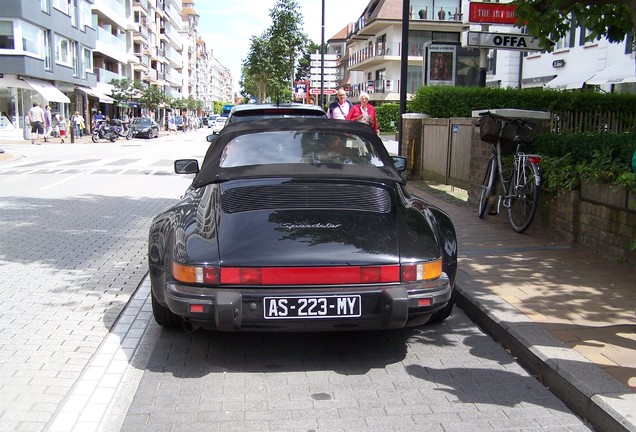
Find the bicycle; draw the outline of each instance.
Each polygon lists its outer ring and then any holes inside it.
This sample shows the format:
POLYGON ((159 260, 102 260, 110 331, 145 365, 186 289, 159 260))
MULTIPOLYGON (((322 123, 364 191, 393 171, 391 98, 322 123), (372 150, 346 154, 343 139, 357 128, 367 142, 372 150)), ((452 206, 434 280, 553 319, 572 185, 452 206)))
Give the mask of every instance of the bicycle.
POLYGON ((514 231, 522 233, 528 229, 532 222, 538 206, 541 177, 539 165, 541 161, 541 156, 523 153, 520 149, 522 145, 527 145, 532 142, 532 138, 518 133, 521 127, 527 130, 532 130, 531 124, 523 120, 507 118, 490 113, 484 113, 480 122, 480 132, 482 140, 492 144, 492 152, 480 191, 478 216, 483 218, 498 181, 501 185, 501 191, 498 195, 496 213, 498 215, 502 205, 508 209, 509 223, 514 231), (511 145, 515 145, 513 163, 508 176, 502 161, 502 150, 511 145))

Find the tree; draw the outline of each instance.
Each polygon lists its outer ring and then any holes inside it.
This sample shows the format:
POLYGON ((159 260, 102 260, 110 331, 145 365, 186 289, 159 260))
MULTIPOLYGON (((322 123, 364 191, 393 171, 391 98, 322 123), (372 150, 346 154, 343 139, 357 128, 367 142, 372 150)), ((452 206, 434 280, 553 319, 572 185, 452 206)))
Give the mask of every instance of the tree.
POLYGON ((155 86, 150 86, 144 90, 142 95, 139 97, 139 101, 142 107, 146 108, 151 111, 156 112, 158 109, 159 105, 165 101, 166 97, 163 91, 159 87, 155 86))
MULTIPOLYGON (((311 62, 310 55, 316 53, 320 53, 320 45, 310 40, 303 50, 302 56, 298 59, 298 66, 296 72, 295 80, 310 80, 310 64, 311 62)), ((322 52, 326 52, 326 48, 325 50, 322 52)))
POLYGON ((253 36, 247 58, 243 62, 241 82, 243 89, 241 93, 245 98, 251 95, 257 97, 259 101, 264 101, 269 96, 273 96, 276 100, 280 101, 291 97, 291 88, 296 63, 307 43, 307 37, 302 31, 302 18, 298 4, 295 0, 278 0, 277 4, 270 11, 272 25, 259 37, 253 36))
POLYGON ((529 34, 538 39, 544 48, 548 49, 557 41, 565 36, 569 30, 576 26, 581 26, 590 31, 586 36, 586 40, 591 41, 605 36, 610 42, 620 42, 629 34, 636 34, 634 27, 636 23, 636 0, 587 0, 583 1, 569 0, 513 0, 520 25, 526 24, 529 34))
POLYGON ((273 57, 272 62, 276 76, 284 87, 290 88, 293 83, 295 72, 295 66, 297 59, 301 57, 305 48, 308 43, 308 38, 302 31, 303 21, 299 6, 296 0, 279 0, 274 8, 270 10, 270 16, 272 20, 272 24, 268 31, 270 39, 270 47, 273 57))
POLYGON ((116 103, 125 103, 137 98, 141 95, 144 88, 143 84, 141 82, 127 79, 122 79, 120 80, 114 79, 109 83, 113 85, 112 96, 116 103))
POLYGON ((264 34, 259 37, 252 36, 248 57, 244 60, 242 69, 243 75, 241 82, 244 89, 248 94, 255 95, 259 101, 265 100, 269 83, 275 81, 275 71, 271 62, 272 56, 267 35, 264 34))

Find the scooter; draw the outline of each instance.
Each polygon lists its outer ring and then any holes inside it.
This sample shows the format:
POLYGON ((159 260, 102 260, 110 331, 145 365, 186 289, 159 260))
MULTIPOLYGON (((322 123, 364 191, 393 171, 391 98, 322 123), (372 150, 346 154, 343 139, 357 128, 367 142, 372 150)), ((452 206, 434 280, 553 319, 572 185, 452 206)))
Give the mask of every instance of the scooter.
POLYGON ((111 121, 111 126, 120 137, 124 137, 128 140, 132 139, 134 135, 133 136, 133 131, 130 129, 126 123, 124 123, 117 119, 111 121))

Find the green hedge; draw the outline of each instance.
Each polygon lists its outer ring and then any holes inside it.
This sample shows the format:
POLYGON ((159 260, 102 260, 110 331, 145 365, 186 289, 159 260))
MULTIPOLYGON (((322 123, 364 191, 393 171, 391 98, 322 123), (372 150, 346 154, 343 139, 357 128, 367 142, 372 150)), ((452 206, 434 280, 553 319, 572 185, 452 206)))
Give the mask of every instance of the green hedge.
POLYGON ((399 104, 387 103, 389 104, 383 104, 375 107, 376 113, 379 129, 382 132, 395 132, 398 130, 400 115, 400 109, 399 104))
POLYGON ((636 132, 619 134, 609 133, 583 133, 553 134, 547 133, 534 135, 531 152, 542 155, 542 189, 555 193, 561 192, 578 188, 582 179, 590 180, 595 182, 612 184, 632 190, 636 190, 636 176, 632 170, 632 158, 636 149, 636 132))
POLYGON ((513 108, 556 112, 577 111, 581 112, 598 111, 615 111, 624 114, 636 114, 636 95, 628 94, 605 94, 590 92, 565 92, 553 90, 473 87, 424 86, 419 88, 413 98, 407 105, 407 112, 425 113, 434 118, 465 117, 471 117, 473 110, 504 108, 513 108))

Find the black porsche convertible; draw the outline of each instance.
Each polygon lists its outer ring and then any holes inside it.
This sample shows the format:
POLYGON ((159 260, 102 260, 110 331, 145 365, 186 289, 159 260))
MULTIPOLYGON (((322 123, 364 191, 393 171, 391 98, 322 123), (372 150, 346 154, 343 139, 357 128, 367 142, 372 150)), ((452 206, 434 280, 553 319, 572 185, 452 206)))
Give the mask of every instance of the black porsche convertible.
POLYGON ((392 329, 442 321, 450 315, 457 264, 457 244, 454 226, 446 213, 406 191, 401 172, 406 168, 406 159, 389 155, 381 140, 369 126, 354 122, 302 118, 229 124, 209 148, 200 166, 196 159, 175 160, 175 171, 180 174, 194 174, 193 182, 179 201, 153 219, 149 235, 149 270, 154 318, 159 325, 167 327, 181 326, 189 332, 199 327, 224 331, 307 331, 392 329))

